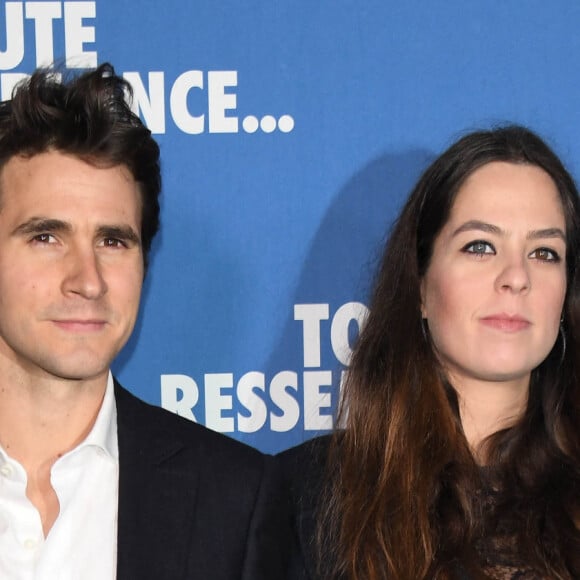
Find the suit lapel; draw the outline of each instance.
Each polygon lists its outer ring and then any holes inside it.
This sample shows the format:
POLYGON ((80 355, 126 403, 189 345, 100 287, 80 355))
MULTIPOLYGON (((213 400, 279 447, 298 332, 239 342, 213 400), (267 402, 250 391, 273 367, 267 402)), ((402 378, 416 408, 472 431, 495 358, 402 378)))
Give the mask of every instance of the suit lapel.
POLYGON ((117 580, 153 579, 158 580, 179 580, 187 568, 187 560, 191 560, 191 537, 194 519, 195 499, 199 473, 196 467, 199 463, 189 457, 185 466, 179 457, 185 445, 163 423, 163 415, 140 401, 116 384, 115 389, 117 405, 119 452, 119 487, 117 580))

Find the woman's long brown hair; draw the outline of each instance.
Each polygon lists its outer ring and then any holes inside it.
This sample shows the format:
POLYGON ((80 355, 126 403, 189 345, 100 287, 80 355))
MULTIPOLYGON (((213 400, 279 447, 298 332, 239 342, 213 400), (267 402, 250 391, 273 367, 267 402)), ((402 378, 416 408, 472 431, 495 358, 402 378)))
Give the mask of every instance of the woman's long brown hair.
POLYGON ((544 577, 567 579, 580 577, 580 342, 579 275, 580 212, 576 184, 556 156, 538 136, 523 127, 513 126, 468 134, 453 145, 426 170, 405 205, 387 242, 370 305, 370 314, 357 343, 343 390, 343 404, 338 416, 345 429, 335 434, 327 466, 332 481, 321 505, 317 540, 326 577, 353 580, 452 578, 459 563, 475 577, 485 577, 474 548, 475 541, 490 530, 493 522, 479 499, 481 472, 469 449, 460 422, 456 391, 447 382, 421 318, 420 282, 429 265, 434 240, 447 221, 455 196, 467 177, 484 164, 495 161, 529 164, 542 168, 552 177, 559 191, 566 222, 567 250, 567 288, 562 325, 565 341, 560 336, 546 360, 532 374, 527 410, 516 425, 495 434, 487 442, 487 454, 501 484, 497 511, 510 521, 517 535, 518 553, 526 563, 544 577))

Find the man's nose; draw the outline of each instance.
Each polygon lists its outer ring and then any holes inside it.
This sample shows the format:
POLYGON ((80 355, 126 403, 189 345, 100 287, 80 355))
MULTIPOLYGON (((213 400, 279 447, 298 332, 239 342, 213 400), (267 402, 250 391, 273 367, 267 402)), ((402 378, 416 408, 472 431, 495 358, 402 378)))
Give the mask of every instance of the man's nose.
POLYGON ((63 281, 63 292, 67 294, 76 294, 87 299, 98 299, 106 293, 107 287, 102 270, 102 265, 94 248, 90 248, 72 247, 69 251, 66 260, 67 261, 65 275, 63 281))

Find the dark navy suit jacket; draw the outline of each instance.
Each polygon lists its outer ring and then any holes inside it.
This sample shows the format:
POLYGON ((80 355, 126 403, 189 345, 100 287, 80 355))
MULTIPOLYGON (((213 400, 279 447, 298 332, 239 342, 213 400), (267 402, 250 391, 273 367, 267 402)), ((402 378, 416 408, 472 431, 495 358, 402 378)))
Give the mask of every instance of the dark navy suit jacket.
POLYGON ((320 580, 328 576, 324 572, 329 562, 318 562, 318 551, 316 547, 316 524, 318 512, 324 490, 329 484, 327 473, 327 459, 331 441, 329 435, 315 438, 282 453, 278 456, 291 494, 293 535, 298 549, 293 551, 289 568, 289 576, 291 580, 320 580))
POLYGON ((117 411, 119 454, 119 490, 117 580, 284 580, 287 576, 289 552, 293 549, 287 498, 279 480, 274 458, 266 456, 251 448, 162 409, 142 402, 116 383, 115 392, 117 411))

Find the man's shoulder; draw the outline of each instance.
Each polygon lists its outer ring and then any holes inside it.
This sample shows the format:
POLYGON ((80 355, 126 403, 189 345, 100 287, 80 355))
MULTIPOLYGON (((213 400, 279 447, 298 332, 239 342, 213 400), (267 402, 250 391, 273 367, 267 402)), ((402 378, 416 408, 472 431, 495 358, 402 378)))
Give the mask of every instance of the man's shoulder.
POLYGON ((163 409, 143 402, 116 383, 115 387, 119 449, 119 537, 126 541, 119 553, 123 559, 127 578, 182 577, 186 569, 197 578, 228 579, 232 578, 273 579, 284 578, 291 544, 287 495, 274 458, 267 456, 252 448, 163 409), (133 551, 127 557, 127 546, 133 551), (156 550, 159 543, 164 550, 156 550))
POLYGON ((247 468, 263 466, 264 455, 257 450, 247 445, 190 420, 179 416, 158 406, 152 405, 140 399, 116 382, 115 391, 119 429, 123 432, 127 430, 137 435, 141 432, 146 433, 157 440, 161 439, 182 446, 184 450, 202 454, 205 460, 219 465, 227 461, 229 465, 243 465, 247 468))
POLYGON ((313 438, 284 451, 278 454, 278 458, 281 463, 286 466, 286 469, 291 472, 295 472, 297 468, 312 468, 318 471, 326 464, 332 439, 332 435, 324 435, 313 438))
POLYGON ((329 470, 328 459, 333 435, 324 435, 309 440, 278 454, 277 458, 283 474, 292 493, 297 501, 315 504, 319 494, 325 486, 329 470))

